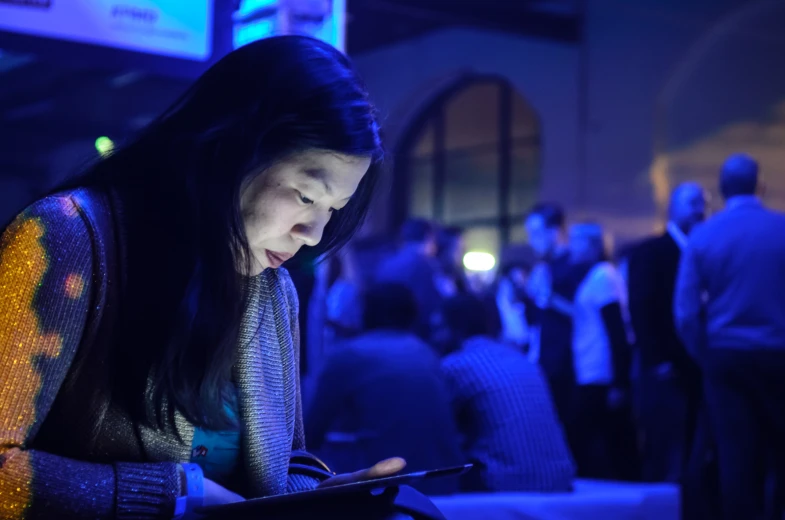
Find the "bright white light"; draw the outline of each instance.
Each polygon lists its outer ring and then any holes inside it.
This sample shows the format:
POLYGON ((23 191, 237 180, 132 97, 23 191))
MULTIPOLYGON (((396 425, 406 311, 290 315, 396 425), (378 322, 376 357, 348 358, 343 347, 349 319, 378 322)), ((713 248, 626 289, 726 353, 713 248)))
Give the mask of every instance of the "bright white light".
POLYGON ((496 258, 491 254, 486 252, 472 251, 466 253, 463 258, 463 264, 466 269, 470 271, 483 272, 489 271, 493 269, 496 263, 496 258))

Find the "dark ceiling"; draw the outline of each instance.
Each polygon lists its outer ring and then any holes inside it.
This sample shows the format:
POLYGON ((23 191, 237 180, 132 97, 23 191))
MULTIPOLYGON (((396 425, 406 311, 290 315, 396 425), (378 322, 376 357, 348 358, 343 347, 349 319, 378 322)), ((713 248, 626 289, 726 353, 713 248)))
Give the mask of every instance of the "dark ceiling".
POLYGON ((350 54, 364 52, 405 39, 419 36, 433 30, 451 27, 472 27, 507 32, 524 36, 542 38, 574 44, 580 40, 582 29, 582 0, 348 0, 347 7, 348 14, 347 49, 350 54))
MULTIPOLYGON (((32 56, 0 53, 0 176, 29 176, 48 168, 48 152, 66 142, 81 139, 93 139, 99 135, 124 136, 134 131, 167 106, 186 86, 187 80, 138 72, 140 67, 122 63, 96 68, 95 64, 36 59, 32 56)), ((347 0, 347 45, 349 54, 358 54, 436 30, 451 27, 476 27, 573 44, 581 39, 582 16, 577 0, 347 0)))

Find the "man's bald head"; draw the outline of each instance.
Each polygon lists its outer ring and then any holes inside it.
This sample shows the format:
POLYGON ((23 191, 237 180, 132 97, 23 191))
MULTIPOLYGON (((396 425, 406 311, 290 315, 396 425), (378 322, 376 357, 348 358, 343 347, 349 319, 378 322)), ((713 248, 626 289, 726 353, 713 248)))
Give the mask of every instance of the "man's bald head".
POLYGON ((670 200, 669 213, 670 220, 675 224, 686 234, 697 224, 705 220, 706 198, 705 192, 701 185, 694 182, 686 182, 679 185, 672 191, 670 200))
POLYGON ((751 156, 744 154, 734 154, 727 158, 722 167, 720 174, 720 190, 722 195, 726 200, 732 197, 742 195, 754 195, 758 187, 758 164, 751 156))

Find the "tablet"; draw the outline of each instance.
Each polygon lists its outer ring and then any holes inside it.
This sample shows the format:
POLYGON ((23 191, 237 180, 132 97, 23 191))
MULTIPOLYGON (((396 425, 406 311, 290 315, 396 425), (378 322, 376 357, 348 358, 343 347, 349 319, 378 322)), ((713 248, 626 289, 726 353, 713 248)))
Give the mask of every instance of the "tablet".
POLYGON ((205 507, 199 510, 206 514, 239 512, 253 510, 261 510, 266 507, 276 506, 296 502, 300 503, 345 494, 369 492, 394 486, 407 485, 421 481, 445 477, 462 475, 472 468, 474 464, 466 464, 461 466, 414 472, 328 487, 253 499, 226 505, 205 507))

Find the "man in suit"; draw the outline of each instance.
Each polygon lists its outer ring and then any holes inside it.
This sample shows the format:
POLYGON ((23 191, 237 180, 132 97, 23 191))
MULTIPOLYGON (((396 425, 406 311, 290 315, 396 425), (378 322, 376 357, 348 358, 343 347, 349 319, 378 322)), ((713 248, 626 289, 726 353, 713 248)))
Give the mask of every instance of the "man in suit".
POLYGON ((697 368, 677 336, 673 320, 673 295, 679 261, 688 236, 695 225, 703 221, 705 213, 705 194, 701 186, 694 183, 685 183, 676 187, 672 193, 669 208, 669 220, 665 234, 645 240, 631 251, 628 261, 628 285, 630 314, 636 338, 636 373, 640 376, 635 389, 639 424, 643 434, 643 479, 649 481, 678 481, 681 476, 694 426, 700 394, 700 383, 697 368))
POLYGON ((680 337, 702 368, 707 409, 717 447, 722 513, 725 519, 758 519, 764 515, 764 474, 769 456, 775 456, 778 481, 785 475, 783 457, 785 449, 785 302, 785 215, 765 208, 755 194, 758 187, 758 165, 751 157, 739 154, 727 159, 721 171, 720 190, 726 201, 726 209, 694 230, 681 259, 674 300, 675 321, 680 337))

